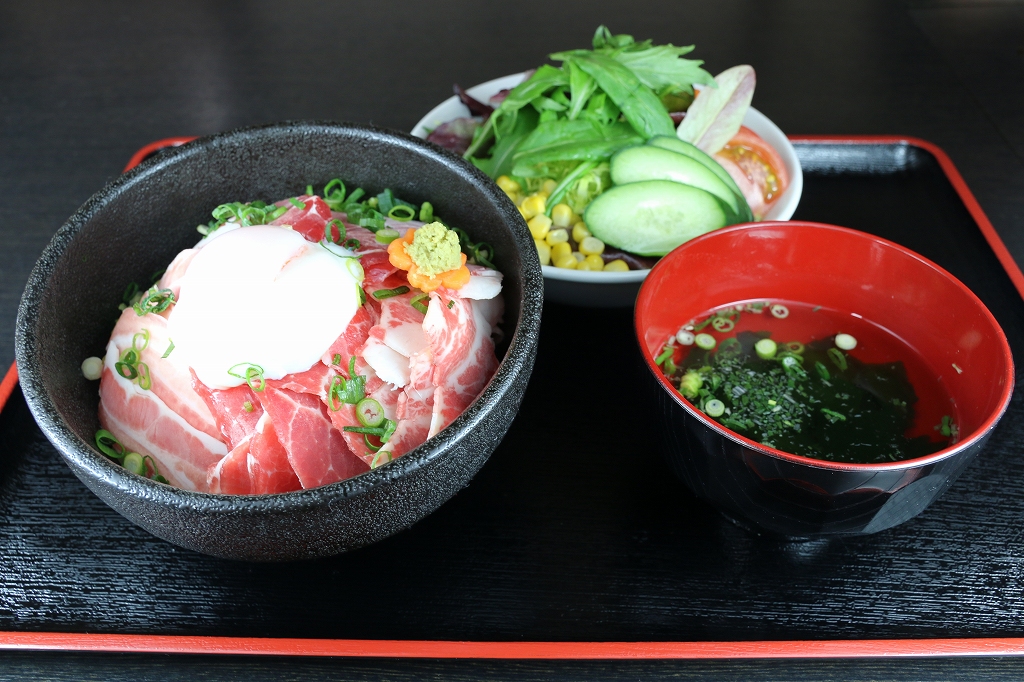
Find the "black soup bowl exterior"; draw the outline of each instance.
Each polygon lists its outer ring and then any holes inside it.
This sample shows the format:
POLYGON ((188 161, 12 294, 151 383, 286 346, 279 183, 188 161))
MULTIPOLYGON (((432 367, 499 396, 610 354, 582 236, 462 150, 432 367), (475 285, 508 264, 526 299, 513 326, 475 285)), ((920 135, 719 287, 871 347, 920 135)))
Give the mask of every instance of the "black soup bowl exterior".
POLYGON ((792 538, 869 534, 891 528, 918 515, 950 486, 982 448, 1008 405, 1013 387, 1013 362, 1006 338, 993 316, 971 291, 942 268, 901 246, 869 234, 835 226, 793 221, 735 226, 709 233, 684 244, 659 261, 642 285, 635 311, 635 326, 663 451, 671 467, 694 493, 742 525, 792 538), (666 341, 683 324, 721 306, 755 300, 796 301, 850 313, 890 331, 915 350, 953 398, 960 440, 932 455, 901 461, 874 464, 842 463, 802 457, 759 444, 722 426, 692 405, 667 381, 654 359, 666 341))
POLYGON ((544 284, 532 239, 518 210, 484 174, 453 154, 408 135, 360 125, 323 122, 294 122, 247 128, 203 138, 161 154, 115 180, 90 199, 59 230, 33 269, 21 302, 17 324, 16 355, 23 392, 36 421, 78 478, 112 508, 158 537, 187 548, 219 557, 258 561, 278 561, 328 556, 375 542, 404 529, 436 509, 470 481, 506 433, 517 412, 531 372, 536 353, 544 284), (233 496, 185 491, 133 475, 97 452, 93 436, 99 427, 97 383, 85 380, 79 365, 86 356, 101 355, 118 314, 118 305, 128 282, 146 282, 180 251, 199 240, 195 225, 207 223, 211 209, 221 203, 298 196, 309 183, 320 188, 334 177, 376 193, 387 187, 412 202, 431 201, 437 214, 495 248, 495 265, 504 275, 504 341, 498 344, 499 368, 473 404, 449 426, 421 446, 390 463, 356 477, 319 488, 274 495, 233 496))

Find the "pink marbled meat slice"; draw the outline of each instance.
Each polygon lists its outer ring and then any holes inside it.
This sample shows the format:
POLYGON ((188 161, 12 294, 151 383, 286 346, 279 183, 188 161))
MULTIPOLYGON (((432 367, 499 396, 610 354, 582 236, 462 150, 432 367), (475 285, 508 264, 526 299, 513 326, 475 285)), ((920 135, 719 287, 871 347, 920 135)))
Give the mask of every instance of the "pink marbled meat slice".
POLYGON ((329 206, 318 196, 301 195, 297 198, 276 202, 275 206, 282 206, 289 209, 283 214, 269 224, 274 225, 290 225, 294 231, 300 234, 310 242, 319 242, 325 238, 325 224, 332 216, 329 206), (296 206, 291 201, 296 201, 302 204, 301 208, 296 206))
POLYGON ((252 482, 249 470, 249 462, 251 437, 246 437, 212 468, 208 477, 208 492, 213 493, 247 495, 253 492, 252 482))
POLYGON ((312 488, 346 479, 368 470, 368 466, 349 451, 340 432, 333 427, 325 405, 317 396, 280 389, 268 385, 266 389, 258 394, 281 444, 287 452, 288 459, 303 488, 312 488))
POLYGON ((168 358, 162 358, 171 343, 167 333, 167 322, 164 317, 154 314, 139 315, 131 308, 127 308, 122 313, 115 326, 108 344, 106 365, 113 371, 121 353, 132 346, 136 334, 149 334, 149 344, 142 352, 138 363, 145 363, 151 376, 150 389, 168 408, 180 416, 194 428, 216 439, 221 436, 216 420, 206 403, 193 389, 190 369, 176 362, 172 352, 168 358))
POLYGON ((368 306, 362 306, 357 311, 348 325, 344 333, 337 338, 322 357, 322 363, 329 366, 334 364, 334 357, 339 355, 340 361, 337 366, 347 368, 351 357, 357 355, 369 335, 371 329, 375 323, 375 319, 371 310, 368 306))
POLYGON ((212 389, 200 381, 191 369, 193 390, 204 400, 215 417, 222 438, 232 450, 251 436, 264 411, 253 391, 246 384, 228 389, 212 389))
POLYGON ((327 390, 333 373, 329 367, 322 362, 318 362, 308 370, 287 375, 278 380, 268 380, 267 384, 276 388, 315 395, 322 399, 326 399, 327 390))
POLYGON ((269 413, 265 413, 257 427, 253 437, 248 459, 248 469, 251 477, 253 494, 283 493, 299 490, 303 487, 291 464, 290 454, 280 439, 269 413))
POLYGON ((206 491, 209 471, 228 453, 224 443, 193 427, 154 394, 115 374, 110 367, 105 367, 100 382, 99 420, 102 427, 112 433, 129 450, 152 456, 157 463, 161 474, 173 485, 189 490, 206 491))
POLYGON ((432 382, 435 386, 430 427, 428 437, 434 435, 449 424, 469 406, 492 376, 497 366, 490 326, 481 308, 472 300, 453 296, 447 291, 433 292, 424 324, 424 330, 430 341, 433 366, 432 382))

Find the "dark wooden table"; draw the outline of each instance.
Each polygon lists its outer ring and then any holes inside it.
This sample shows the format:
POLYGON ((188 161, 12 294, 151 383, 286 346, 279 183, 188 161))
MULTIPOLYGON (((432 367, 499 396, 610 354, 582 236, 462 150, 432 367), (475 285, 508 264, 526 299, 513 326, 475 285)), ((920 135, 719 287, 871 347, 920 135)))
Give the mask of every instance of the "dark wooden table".
MULTIPOLYGON (((936 143, 952 157, 1016 260, 1024 264, 1024 4, 957 1, 915 2, 688 2, 673 0, 477 3, 464 1, 345 3, 312 0, 289 2, 64 3, 53 0, 8 0, 0 5, 0 185, 7 200, 0 238, 0 366, 13 361, 14 320, 24 281, 41 250, 66 217, 120 171, 134 150, 155 139, 180 135, 202 135, 245 125, 289 119, 329 119, 368 122, 407 131, 458 82, 466 86, 537 65, 553 50, 587 45, 597 23, 658 42, 693 43, 713 73, 740 62, 755 65, 759 83, 753 104, 791 134, 894 134, 916 136, 936 143)), ((945 659, 832 661, 528 662, 296 659, 13 652, 0 653, 1 679, 330 679, 698 679, 947 679, 974 676, 1013 680, 1024 676, 1024 662, 1017 659, 945 659)))

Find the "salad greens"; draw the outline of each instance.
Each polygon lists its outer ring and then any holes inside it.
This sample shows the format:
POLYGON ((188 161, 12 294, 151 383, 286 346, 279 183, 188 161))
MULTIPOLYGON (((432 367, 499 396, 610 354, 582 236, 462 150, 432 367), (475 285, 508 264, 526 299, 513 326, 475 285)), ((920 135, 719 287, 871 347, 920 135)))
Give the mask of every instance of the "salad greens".
POLYGON ((616 150, 642 143, 656 135, 675 135, 675 125, 668 112, 685 109, 693 99, 695 84, 715 85, 712 75, 701 68, 702 61, 683 58, 694 46, 653 45, 651 40, 637 42, 628 34, 613 35, 606 26, 599 26, 593 38, 593 50, 570 50, 549 55, 562 66, 543 65, 511 92, 477 131, 464 155, 492 178, 507 174, 524 181, 524 186, 542 179, 561 181, 573 175, 573 182, 560 188, 574 210, 581 211, 587 202, 609 186, 606 163, 616 150))

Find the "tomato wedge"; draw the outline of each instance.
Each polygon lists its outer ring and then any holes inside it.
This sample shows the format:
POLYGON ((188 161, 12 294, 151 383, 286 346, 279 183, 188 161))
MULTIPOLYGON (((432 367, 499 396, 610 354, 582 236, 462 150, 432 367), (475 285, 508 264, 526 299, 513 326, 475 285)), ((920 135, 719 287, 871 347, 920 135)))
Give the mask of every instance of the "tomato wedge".
POLYGON ((741 127, 739 131, 714 157, 736 181, 750 206, 756 220, 761 220, 784 192, 789 183, 788 173, 778 152, 749 128, 741 127))

